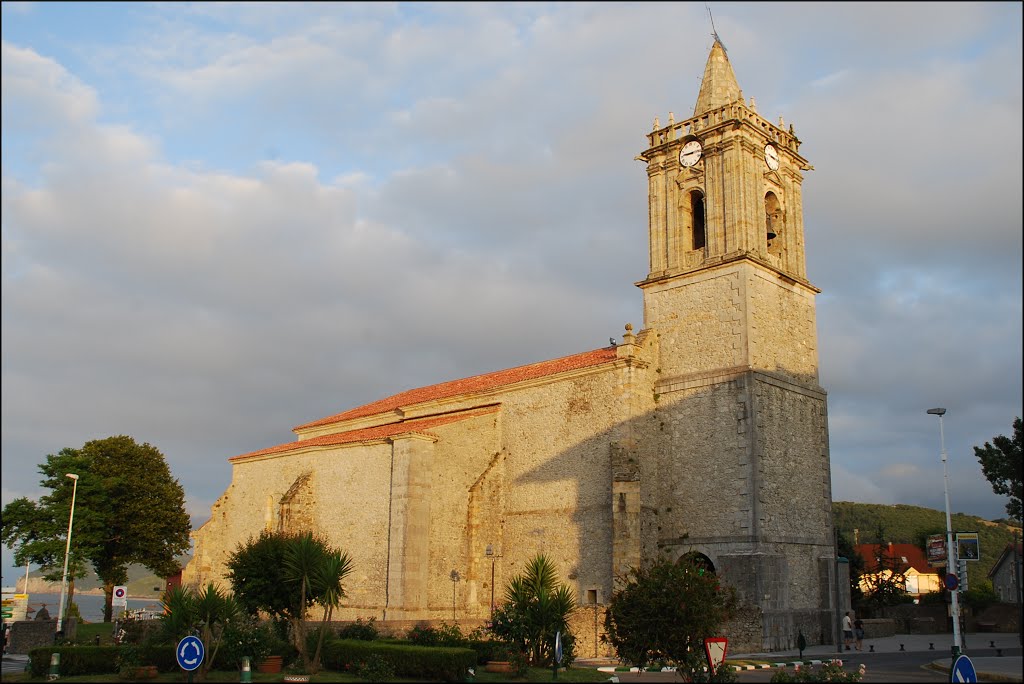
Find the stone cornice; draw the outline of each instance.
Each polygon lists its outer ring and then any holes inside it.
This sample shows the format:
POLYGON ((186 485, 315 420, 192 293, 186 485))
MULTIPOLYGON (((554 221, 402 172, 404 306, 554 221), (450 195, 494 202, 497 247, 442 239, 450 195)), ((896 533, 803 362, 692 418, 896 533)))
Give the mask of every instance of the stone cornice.
POLYGON ((657 275, 652 274, 647 279, 633 283, 639 288, 646 289, 657 285, 666 284, 674 280, 690 277, 702 271, 714 271, 744 261, 752 263, 776 275, 787 284, 796 285, 806 289, 815 294, 820 294, 821 290, 806 280, 784 271, 765 260, 754 252, 738 250, 718 257, 712 257, 704 261, 699 265, 685 269, 677 269, 670 272, 659 271, 657 275))

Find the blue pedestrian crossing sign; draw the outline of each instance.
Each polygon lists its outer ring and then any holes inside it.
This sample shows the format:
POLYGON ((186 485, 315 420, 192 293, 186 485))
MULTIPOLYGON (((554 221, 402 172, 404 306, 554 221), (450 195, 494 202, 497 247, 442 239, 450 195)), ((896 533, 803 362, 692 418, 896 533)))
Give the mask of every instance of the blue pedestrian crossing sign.
POLYGON ((955 662, 951 671, 951 682, 978 682, 976 671, 970 658, 965 655, 960 655, 955 662))
POLYGON ((178 644, 176 650, 176 656, 179 666, 184 670, 189 672, 198 668, 204 657, 204 646, 202 641, 198 638, 194 636, 185 636, 178 644))

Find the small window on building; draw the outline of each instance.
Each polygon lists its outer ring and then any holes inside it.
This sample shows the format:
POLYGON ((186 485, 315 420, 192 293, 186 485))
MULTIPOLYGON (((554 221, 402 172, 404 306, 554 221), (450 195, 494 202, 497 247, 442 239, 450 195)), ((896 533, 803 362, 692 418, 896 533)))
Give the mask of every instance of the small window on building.
POLYGON ((597 589, 587 589, 586 592, 586 605, 596 605, 598 602, 598 593, 597 589))
POLYGON ((690 206, 692 221, 692 249, 703 249, 706 245, 706 234, 705 213, 704 198, 703 193, 697 190, 690 191, 690 206))
POLYGON ((769 191, 765 196, 764 202, 765 212, 765 225, 767 244, 769 253, 777 256, 781 254, 782 248, 782 236, 784 225, 784 213, 780 202, 774 192, 769 191))

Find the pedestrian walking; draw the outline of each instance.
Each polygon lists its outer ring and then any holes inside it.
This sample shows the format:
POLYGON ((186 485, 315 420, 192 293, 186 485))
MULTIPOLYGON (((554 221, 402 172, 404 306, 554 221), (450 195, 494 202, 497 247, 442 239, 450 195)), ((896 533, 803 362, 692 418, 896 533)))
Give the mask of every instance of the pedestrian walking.
POLYGON ((857 651, 863 651, 863 641, 864 635, 863 622, 858 616, 853 623, 854 625, 855 647, 857 651))
POLYGON ((842 624, 843 634, 843 640, 845 648, 847 651, 851 650, 851 644, 854 636, 852 619, 850 613, 846 612, 843 618, 842 624))

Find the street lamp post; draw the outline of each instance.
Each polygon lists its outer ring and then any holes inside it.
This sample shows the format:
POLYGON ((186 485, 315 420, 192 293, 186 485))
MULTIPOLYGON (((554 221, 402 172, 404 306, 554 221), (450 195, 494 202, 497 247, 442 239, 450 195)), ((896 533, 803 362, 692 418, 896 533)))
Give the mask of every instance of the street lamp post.
POLYGON ((453 583, 453 621, 456 621, 456 586, 461 577, 457 570, 453 569, 450 574, 450 578, 453 583))
MULTIPOLYGON (((953 540, 949 499, 947 456, 944 444, 943 418, 946 408, 934 408, 926 410, 927 414, 939 416, 941 457, 944 474, 944 484, 946 527, 947 559, 947 573, 953 573, 956 567, 956 558, 953 540)), ((961 646, 960 627, 959 621, 960 617, 958 596, 959 590, 951 590, 951 606, 953 621, 953 639, 952 654, 954 659, 959 655, 961 646)))
POLYGON ((77 482, 80 476, 76 474, 69 473, 65 476, 73 480, 73 492, 70 510, 67 538, 60 597, 60 603, 58 607, 58 614, 56 626, 56 631, 61 633, 64 613, 64 601, 66 589, 68 565, 70 547, 72 532, 72 528, 77 488, 77 482))
POLYGON ((491 561, 490 600, 490 610, 491 616, 493 619, 494 608, 495 610, 494 597, 495 557, 492 545, 488 544, 486 547, 485 554, 491 561))

